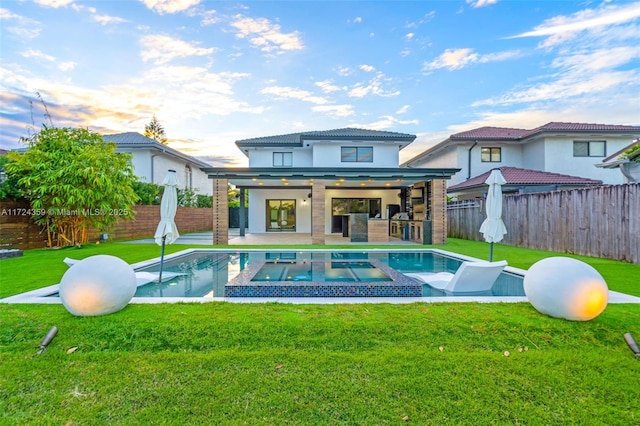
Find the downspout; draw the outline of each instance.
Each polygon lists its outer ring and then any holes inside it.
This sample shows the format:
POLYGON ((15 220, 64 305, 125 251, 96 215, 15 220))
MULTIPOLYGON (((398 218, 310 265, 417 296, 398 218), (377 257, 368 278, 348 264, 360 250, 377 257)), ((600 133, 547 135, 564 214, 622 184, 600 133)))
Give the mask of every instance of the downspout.
POLYGON ((474 142, 470 148, 468 150, 468 174, 467 179, 468 181, 471 177, 471 152, 473 148, 478 144, 477 140, 474 140, 474 142))

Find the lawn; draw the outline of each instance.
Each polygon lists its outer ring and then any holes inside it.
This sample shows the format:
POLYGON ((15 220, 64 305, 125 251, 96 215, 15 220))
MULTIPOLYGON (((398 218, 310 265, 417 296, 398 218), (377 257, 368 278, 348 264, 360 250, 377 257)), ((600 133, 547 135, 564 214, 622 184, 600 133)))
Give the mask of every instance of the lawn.
MULTIPOLYGON (((611 305, 597 318, 588 322, 572 322, 545 317, 526 303, 510 304, 433 304, 311 305, 210 303, 206 304, 131 305, 116 314, 99 317, 73 317, 60 305, 0 305, 0 424, 179 424, 316 425, 455 424, 586 424, 619 425, 640 424, 640 359, 635 359, 622 338, 629 331, 640 341, 640 305, 611 305), (37 345, 52 324, 60 330, 45 353, 36 357, 37 345)), ((0 297, 58 282, 65 269, 64 257, 82 258, 101 253, 118 255, 131 263, 159 255, 157 246, 108 243, 76 249, 27 251, 23 258, 0 261, 0 297)), ((639 295, 640 265, 581 257, 601 272, 611 289, 639 295)), ((535 261, 554 254, 497 245, 493 256, 525 269, 535 261)), ((451 239, 444 249, 486 258, 487 244, 451 239)), ((168 246, 169 253, 186 247, 168 246)))

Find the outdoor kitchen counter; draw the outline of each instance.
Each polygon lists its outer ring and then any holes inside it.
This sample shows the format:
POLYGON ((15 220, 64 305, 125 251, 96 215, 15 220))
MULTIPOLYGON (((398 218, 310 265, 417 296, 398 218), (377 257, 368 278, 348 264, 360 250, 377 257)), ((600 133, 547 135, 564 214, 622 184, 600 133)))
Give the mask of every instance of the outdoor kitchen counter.
POLYGON ((368 218, 368 242, 389 242, 389 220, 380 218, 368 218))

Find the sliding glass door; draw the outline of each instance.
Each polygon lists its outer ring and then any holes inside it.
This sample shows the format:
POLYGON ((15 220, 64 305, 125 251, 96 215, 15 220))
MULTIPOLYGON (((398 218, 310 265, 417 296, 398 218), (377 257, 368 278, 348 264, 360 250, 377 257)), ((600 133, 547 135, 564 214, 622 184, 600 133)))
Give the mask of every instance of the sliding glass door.
POLYGON ((266 232, 291 231, 296 231, 296 200, 291 200, 283 199, 281 200, 266 200, 266 232))

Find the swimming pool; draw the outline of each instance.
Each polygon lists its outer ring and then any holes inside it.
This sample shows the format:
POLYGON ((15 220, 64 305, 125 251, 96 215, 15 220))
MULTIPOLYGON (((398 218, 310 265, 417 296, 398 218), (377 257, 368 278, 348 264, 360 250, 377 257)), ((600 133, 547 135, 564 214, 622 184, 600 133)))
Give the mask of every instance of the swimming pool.
MULTIPOLYGON (((134 298, 224 298, 247 297, 464 297, 469 295, 450 295, 402 275, 407 272, 455 272, 462 261, 471 259, 466 257, 454 257, 441 250, 397 251, 352 251, 346 250, 338 252, 320 251, 225 251, 192 250, 188 253, 165 259, 164 270, 182 274, 160 284, 152 283, 139 287, 134 298)), ((522 274, 504 271, 497 280, 490 292, 481 295, 492 297, 524 297, 522 274)), ((139 271, 157 272, 160 265, 156 262, 135 269, 139 271)))

